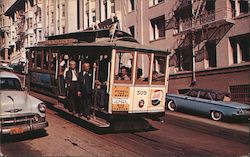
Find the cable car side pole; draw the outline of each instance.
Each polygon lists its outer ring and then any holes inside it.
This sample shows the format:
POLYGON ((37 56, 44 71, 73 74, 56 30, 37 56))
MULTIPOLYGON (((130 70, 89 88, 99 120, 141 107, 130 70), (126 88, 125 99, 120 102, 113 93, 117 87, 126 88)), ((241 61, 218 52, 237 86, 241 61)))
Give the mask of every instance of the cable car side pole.
POLYGON ((58 52, 55 57, 56 57, 56 65, 55 69, 56 67, 55 72, 55 78, 57 81, 58 75, 58 69, 59 65, 58 67, 59 63, 59 59, 58 54, 59 56, 59 50, 58 52))
POLYGON ((94 92, 94 108, 93 113, 94 119, 96 119, 95 114, 96 104, 96 100, 97 90, 96 92, 97 89, 95 87, 95 82, 96 68, 96 63, 94 63, 93 68, 93 75, 92 84, 92 88, 94 92))
POLYGON ((110 82, 110 71, 111 65, 109 61, 108 63, 108 70, 107 83, 106 82, 107 89, 106 93, 109 94, 109 90, 110 86, 109 88, 110 82))

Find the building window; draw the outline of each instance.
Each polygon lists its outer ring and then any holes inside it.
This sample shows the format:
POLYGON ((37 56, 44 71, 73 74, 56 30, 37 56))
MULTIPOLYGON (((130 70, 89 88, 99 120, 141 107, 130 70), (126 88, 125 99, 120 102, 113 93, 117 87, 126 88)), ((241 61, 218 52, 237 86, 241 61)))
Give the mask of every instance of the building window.
POLYGON ((66 5, 62 4, 62 17, 66 16, 65 15, 65 6, 66 5))
POLYGON ((135 0, 128 0, 128 12, 134 11, 135 7, 135 0))
POLYGON ((33 27, 32 18, 30 18, 29 21, 29 28, 32 28, 33 27))
POLYGON ((164 2, 164 0, 149 0, 149 6, 153 6, 158 4, 162 2, 164 2))
POLYGON ((135 26, 131 26, 130 28, 129 26, 130 33, 134 38, 135 36, 135 26))
POLYGON ((90 25, 89 13, 87 11, 86 15, 87 19, 87 29, 90 25))
POLYGON ((63 25, 62 30, 63 35, 65 32, 65 27, 63 25))
POLYGON ((110 2, 111 4, 111 13, 115 13, 115 0, 111 0, 110 2))
POLYGON ((249 62, 250 60, 250 46, 249 48, 250 41, 248 40, 249 41, 243 40, 242 40, 240 44, 241 49, 242 53, 242 61, 247 62, 249 62))
POLYGON ((235 37, 230 39, 230 43, 232 48, 233 63, 235 64, 243 62, 249 62, 250 60, 250 46, 249 48, 250 42, 250 35, 242 35, 244 36, 235 37))
POLYGON ((30 45, 33 45, 33 36, 30 36, 30 45))
POLYGON ((38 12, 38 18, 40 23, 42 20, 41 11, 38 12))
POLYGON ((177 60, 178 70, 181 71, 191 71, 192 69, 192 48, 186 48, 184 49, 177 49, 176 52, 177 60))
POLYGON ((155 40, 160 38, 165 37, 165 16, 163 15, 161 16, 150 20, 151 26, 150 36, 151 40, 155 40))
POLYGON ((106 20, 108 18, 108 14, 107 1, 104 1, 104 6, 105 18, 106 20))
POLYGON ((79 31, 80 27, 80 0, 77 0, 77 28, 79 31))
POLYGON ((216 67, 217 66, 216 59, 216 43, 214 42, 209 42, 207 43, 206 44, 206 48, 208 56, 209 63, 209 67, 216 67))
POLYGON ((92 12, 92 21, 95 22, 96 22, 96 13, 94 9, 92 12))
POLYGON ((249 0, 241 0, 240 2, 239 0, 240 6, 240 13, 248 13, 249 12, 250 2, 249 0))
POLYGON ((42 40, 42 32, 43 31, 39 30, 39 40, 42 40))
POLYGON ((215 10, 215 0, 210 0, 209 2, 208 0, 205 7, 206 11, 211 11, 215 10))
POLYGON ((51 22, 53 25, 54 21, 54 12, 51 12, 51 22))

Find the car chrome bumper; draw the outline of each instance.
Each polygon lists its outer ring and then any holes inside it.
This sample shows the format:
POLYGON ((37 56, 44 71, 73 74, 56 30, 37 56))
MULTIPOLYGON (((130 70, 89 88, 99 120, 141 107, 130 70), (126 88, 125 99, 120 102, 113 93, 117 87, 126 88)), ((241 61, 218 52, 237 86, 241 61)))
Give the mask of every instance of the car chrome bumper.
POLYGON ((42 129, 48 126, 48 122, 47 121, 43 121, 45 122, 41 122, 32 124, 17 126, 14 126, 1 128, 1 134, 9 134, 11 135, 16 134, 20 134, 31 131, 38 130, 42 129))

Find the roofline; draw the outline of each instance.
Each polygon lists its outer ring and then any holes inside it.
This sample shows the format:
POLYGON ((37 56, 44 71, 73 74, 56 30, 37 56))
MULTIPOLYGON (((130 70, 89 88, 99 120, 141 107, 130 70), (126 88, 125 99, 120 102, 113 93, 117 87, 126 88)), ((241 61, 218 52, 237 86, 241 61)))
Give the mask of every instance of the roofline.
POLYGON ((90 48, 99 47, 103 47, 113 49, 120 49, 133 50, 147 52, 158 52, 164 55, 168 55, 171 53, 168 51, 154 49, 138 48, 134 47, 136 48, 129 47, 116 45, 114 42, 114 44, 104 45, 92 44, 94 45, 81 45, 83 44, 79 45, 56 45, 40 46, 28 47, 25 49, 32 49, 49 48, 60 48, 77 47, 83 47, 90 48))
MULTIPOLYGON (((57 35, 45 36, 45 38, 47 38, 49 40, 55 40, 52 38, 58 38, 62 37, 61 38, 68 35, 73 35, 79 33, 92 33, 105 31, 109 31, 108 27, 107 29, 102 29, 90 30, 86 30, 73 32, 62 34, 57 35)), ((116 30, 116 32, 121 32, 125 34, 129 37, 132 37, 130 34, 124 31, 120 30, 116 30)))

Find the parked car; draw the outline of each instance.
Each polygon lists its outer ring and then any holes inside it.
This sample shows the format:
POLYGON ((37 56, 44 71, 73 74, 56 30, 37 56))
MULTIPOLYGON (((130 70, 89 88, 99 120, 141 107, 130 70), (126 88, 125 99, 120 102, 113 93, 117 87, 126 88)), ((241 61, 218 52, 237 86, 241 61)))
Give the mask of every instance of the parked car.
POLYGON ((10 71, 9 69, 10 69, 9 65, 6 63, 0 63, 0 68, 1 70, 10 71))
POLYGON ((19 134, 30 131, 36 130, 40 130, 48 126, 48 122, 46 121, 45 116, 46 107, 45 103, 31 96, 25 91, 21 88, 20 80, 16 75, 8 72, 0 71, 0 118, 1 134, 19 134))
POLYGON ((17 64, 13 66, 13 72, 20 73, 24 73, 24 66, 21 64, 17 64))
POLYGON ((224 117, 250 117, 250 105, 240 103, 236 102, 232 102, 229 93, 214 90, 204 89, 192 88, 194 89, 190 89, 190 91, 183 95, 171 94, 167 94, 167 101, 166 107, 171 111, 175 111, 180 109, 184 110, 193 111, 199 113, 205 114, 209 114, 213 120, 218 121, 222 119, 224 117))

